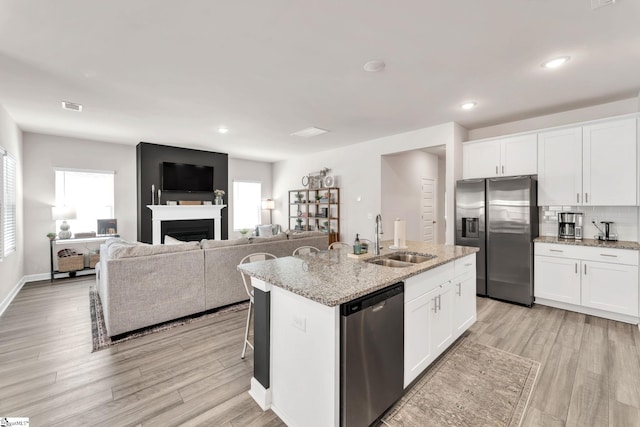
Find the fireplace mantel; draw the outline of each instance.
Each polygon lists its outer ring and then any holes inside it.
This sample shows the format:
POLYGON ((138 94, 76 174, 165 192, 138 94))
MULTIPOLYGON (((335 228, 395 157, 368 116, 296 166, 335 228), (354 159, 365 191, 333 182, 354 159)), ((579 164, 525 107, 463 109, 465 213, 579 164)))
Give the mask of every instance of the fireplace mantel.
POLYGON ((146 205, 152 212, 152 244, 161 244, 161 221, 184 220, 211 219, 214 221, 214 240, 221 240, 221 211, 227 206, 225 205, 156 205, 146 205))

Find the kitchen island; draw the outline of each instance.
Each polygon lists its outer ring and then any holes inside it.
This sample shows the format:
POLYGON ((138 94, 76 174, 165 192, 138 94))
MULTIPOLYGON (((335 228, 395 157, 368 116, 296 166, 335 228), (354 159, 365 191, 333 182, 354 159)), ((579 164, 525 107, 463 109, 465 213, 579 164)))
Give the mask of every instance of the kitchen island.
POLYGON ((408 248, 398 252, 387 249, 392 242, 383 242, 384 248, 379 255, 367 254, 358 259, 350 258, 345 250, 334 250, 301 256, 283 258, 240 265, 238 270, 251 276, 255 299, 254 338, 254 375, 251 381, 250 394, 263 409, 271 409, 289 426, 340 426, 340 305, 404 281, 404 388, 408 387, 418 375, 475 322, 475 248, 407 242, 408 248), (370 263, 393 252, 435 255, 431 260, 398 268, 370 263))

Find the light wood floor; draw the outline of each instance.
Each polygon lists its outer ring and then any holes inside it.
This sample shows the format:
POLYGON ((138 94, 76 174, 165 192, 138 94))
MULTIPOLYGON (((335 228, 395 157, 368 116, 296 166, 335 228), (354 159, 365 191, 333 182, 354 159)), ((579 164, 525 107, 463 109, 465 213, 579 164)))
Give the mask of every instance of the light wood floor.
MULTIPOLYGON (((251 351, 244 361, 239 358, 246 312, 231 313, 127 342, 92 354, 88 290, 93 280, 76 280, 27 284, 0 319, 0 416, 27 416, 33 426, 71 425, 76 426, 125 426, 129 425, 278 426, 284 425, 272 411, 262 412, 247 393, 252 370, 251 351)), ((640 426, 640 334, 634 326, 541 306, 530 309, 483 298, 478 298, 478 322, 471 328, 470 338, 541 362, 542 368, 523 426, 640 426)))

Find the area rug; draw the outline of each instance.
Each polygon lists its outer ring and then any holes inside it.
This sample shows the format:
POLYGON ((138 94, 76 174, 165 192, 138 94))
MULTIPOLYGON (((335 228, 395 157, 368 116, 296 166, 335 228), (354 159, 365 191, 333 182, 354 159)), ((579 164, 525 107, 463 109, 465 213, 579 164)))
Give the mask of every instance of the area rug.
POLYGON ((504 426, 515 427, 520 425, 535 383, 540 363, 498 349, 474 342, 467 336, 460 340, 429 368, 425 374, 383 418, 383 425, 394 427, 405 426, 431 426, 435 427, 454 426, 478 427, 483 426, 504 426))
POLYGON ((163 323, 134 331, 130 333, 117 336, 112 339, 107 333, 103 315, 103 310, 99 295, 94 286, 91 286, 89 291, 90 301, 90 309, 92 328, 93 348, 92 353, 123 342, 131 340, 154 333, 167 330, 197 321, 209 319, 227 313, 235 312, 248 309, 248 302, 240 303, 209 311, 163 323))

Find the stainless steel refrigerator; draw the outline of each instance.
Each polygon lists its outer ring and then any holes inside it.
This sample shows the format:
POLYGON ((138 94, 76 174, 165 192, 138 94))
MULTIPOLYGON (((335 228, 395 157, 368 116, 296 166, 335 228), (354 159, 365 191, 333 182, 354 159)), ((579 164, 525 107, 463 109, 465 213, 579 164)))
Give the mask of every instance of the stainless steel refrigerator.
POLYGON ((481 250, 477 253, 477 294, 529 306, 533 304, 533 240, 538 234, 537 181, 533 176, 512 177, 457 181, 456 187, 456 245, 477 247, 481 250))

